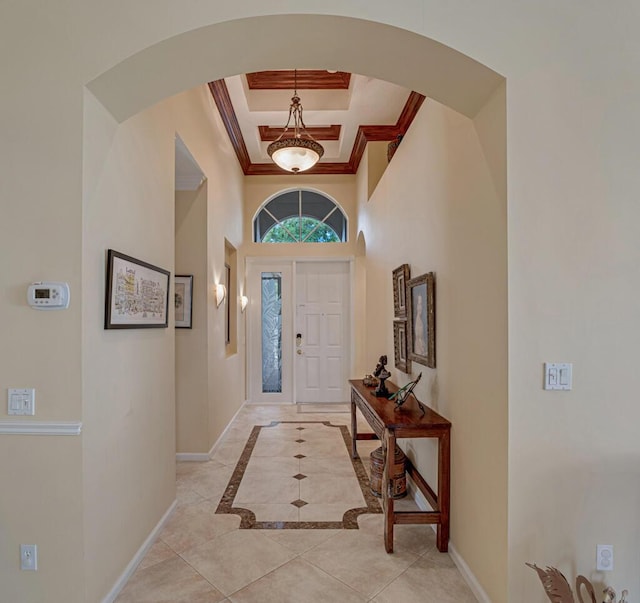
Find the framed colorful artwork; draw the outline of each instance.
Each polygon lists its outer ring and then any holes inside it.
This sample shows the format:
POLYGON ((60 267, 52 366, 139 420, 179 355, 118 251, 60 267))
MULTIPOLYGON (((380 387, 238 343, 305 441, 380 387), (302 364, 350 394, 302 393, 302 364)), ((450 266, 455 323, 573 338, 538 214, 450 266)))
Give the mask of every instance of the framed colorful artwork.
POLYGON ((168 324, 168 311, 170 280, 170 272, 148 263, 109 249, 107 256, 105 310, 104 329, 153 328, 166 328, 168 324))

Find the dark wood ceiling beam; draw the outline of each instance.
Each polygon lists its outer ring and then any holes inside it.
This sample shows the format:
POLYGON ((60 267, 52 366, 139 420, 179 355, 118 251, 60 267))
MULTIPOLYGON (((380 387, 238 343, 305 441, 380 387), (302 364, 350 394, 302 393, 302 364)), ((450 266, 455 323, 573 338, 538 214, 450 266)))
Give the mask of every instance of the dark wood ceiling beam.
POLYGON ((402 133, 397 125, 392 126, 367 125, 359 127, 355 142, 352 151, 349 162, 353 170, 353 173, 357 173, 367 143, 377 141, 390 141, 394 140, 402 133))
POLYGON ((360 127, 357 132, 348 165, 354 174, 356 173, 365 150, 368 141, 362 127, 360 127))
MULTIPOLYGON (((316 140, 328 140, 332 141, 339 140, 341 129, 341 125, 337 124, 337 125, 313 127, 307 127, 306 131, 310 136, 316 140)), ((258 127, 261 140, 265 142, 275 141, 283 132, 283 127, 278 128, 262 125, 258 127)))
POLYGON ((293 70, 279 70, 275 71, 263 71, 246 74, 248 88, 254 90, 277 90, 286 89, 294 91, 297 79, 297 90, 337 90, 349 88, 351 74, 344 72, 329 73, 325 70, 297 70, 297 77, 293 70))
POLYGON ((399 134, 404 135, 408 130, 412 122, 425 99, 425 96, 413 91, 412 91, 405 105, 396 125, 399 130, 399 134))
POLYGON ((252 163, 232 104, 225 81, 221 79, 209 83, 209 88, 213 97, 241 167, 246 176, 252 163))
POLYGON ((394 140, 399 136, 404 136, 425 99, 425 96, 412 91, 395 126, 368 125, 360 126, 358 130, 350 158, 349 163, 354 173, 357 173, 367 143, 375 141, 390 141, 394 140))
POLYGON ((397 125, 393 126, 367 125, 359 126, 359 131, 362 131, 363 135, 366 139, 367 142, 380 141, 390 141, 395 139, 401 132, 397 125))

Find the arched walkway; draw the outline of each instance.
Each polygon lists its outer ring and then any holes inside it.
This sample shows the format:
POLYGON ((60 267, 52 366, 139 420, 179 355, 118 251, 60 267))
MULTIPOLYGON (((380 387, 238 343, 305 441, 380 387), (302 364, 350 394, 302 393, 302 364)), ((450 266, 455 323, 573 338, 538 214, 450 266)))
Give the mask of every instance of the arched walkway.
MULTIPOLYGON (((453 49, 426 37, 388 25, 354 18, 311 15, 281 15, 242 19, 211 25, 171 37, 147 48, 124 60, 88 83, 87 88, 119 122, 123 122, 165 98, 209 81, 240 73, 291 67, 291 48, 296 48, 296 66, 322 69, 328 66, 392 82, 421 93, 473 119, 503 85, 504 78, 487 67, 453 49), (286 45, 273 33, 277 31, 287 32, 286 45), (246 41, 250 39, 252 48, 259 48, 260 52, 248 52, 246 41)), ((506 585, 506 569, 499 560, 500 576, 496 582, 506 585)), ((497 170, 497 179, 504 180, 506 176, 503 164, 497 170)), ((501 559, 506 557, 505 542, 497 546, 501 559)), ((493 137, 491 132, 478 130, 479 136, 493 137)), ((506 482, 506 474, 499 478, 506 482)))
POLYGON ((319 15, 280 15, 241 19, 215 24, 172 37, 143 50, 115 66, 86 85, 120 122, 143 109, 167 97, 205 82, 236 74, 268 69, 292 68, 291 48, 295 48, 295 66, 313 69, 333 68, 366 75, 401 85, 430 97, 470 117, 474 117, 492 94, 504 80, 498 73, 459 52, 436 41, 405 30, 376 22, 350 18, 319 15), (260 54, 247 52, 246 42, 250 38, 253 47, 261 48, 260 54), (287 44, 273 32, 286 32, 287 44))

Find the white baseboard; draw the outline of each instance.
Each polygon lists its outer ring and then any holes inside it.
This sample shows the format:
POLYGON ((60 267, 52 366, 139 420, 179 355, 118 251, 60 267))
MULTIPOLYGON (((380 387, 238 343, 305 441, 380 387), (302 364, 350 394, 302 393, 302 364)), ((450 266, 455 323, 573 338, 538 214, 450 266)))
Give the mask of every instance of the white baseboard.
POLYGON ((221 443, 230 427, 240 412, 247 403, 245 400, 238 409, 221 434, 211 448, 208 453, 176 453, 176 461, 197 462, 204 462, 209 461, 214 453, 221 443))
POLYGON ((136 553, 114 585, 111 590, 103 600, 102 603, 113 603, 132 575, 148 551, 154 543, 158 535, 168 520, 175 509, 178 501, 174 500, 163 516, 154 528, 136 553))
MULTIPOLYGON (((453 543, 449 540, 448 551, 450 556, 467 584, 472 591, 479 603, 492 603, 492 602, 463 558, 459 553, 453 543)), ((407 486, 408 493, 421 511, 430 511, 431 507, 422 493, 415 485, 411 479, 407 479, 407 486)), ((431 526, 435 532, 437 526, 433 523, 431 526)))
POLYGON ((449 552, 450 556, 475 596, 480 603, 492 603, 489 597, 484 590, 469 567, 464 560, 455 547, 450 541, 449 546, 449 552))
POLYGON ((210 460, 210 453, 176 453, 176 461, 182 461, 205 462, 210 460))
MULTIPOLYGON (((433 510, 422 493, 415 485, 415 484, 407 473, 407 491, 408 495, 412 498, 418 507, 422 511, 428 511, 433 510)), ((435 529, 434 525, 430 526, 435 529)))

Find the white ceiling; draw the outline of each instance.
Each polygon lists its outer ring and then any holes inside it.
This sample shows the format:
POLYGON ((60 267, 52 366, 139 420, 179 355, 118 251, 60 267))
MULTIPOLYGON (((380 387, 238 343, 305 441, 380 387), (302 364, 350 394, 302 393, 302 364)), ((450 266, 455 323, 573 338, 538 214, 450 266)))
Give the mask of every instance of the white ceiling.
MULTIPOLYGON (((334 163, 348 163, 359 126, 386 126, 395 125, 411 93, 408 89, 387 82, 364 76, 352 74, 348 89, 316 90, 297 89, 304 111, 303 115, 306 127, 341 125, 339 140, 318 140, 326 150, 321 162, 334 163)), ((258 126, 268 126, 281 129, 286 125, 293 90, 250 90, 244 74, 225 78, 226 86, 252 163, 271 163, 266 150, 270 143, 261 141, 258 126)), ((176 134, 175 153, 175 190, 197 190, 206 177, 180 137, 176 134)))
MULTIPOLYGON (((395 125, 411 92, 407 89, 387 82, 359 75, 352 74, 349 90, 311 90, 297 89, 304 110, 303 117, 307 127, 341 125, 341 132, 339 141, 318 140, 326 150, 321 162, 348 162, 359 125, 395 125)), ((270 159, 266 151, 269 142, 261 142, 258 130, 259 125, 283 128, 287 121, 293 90, 249 90, 245 76, 239 75, 224 79, 252 163, 269 163, 270 159)))

